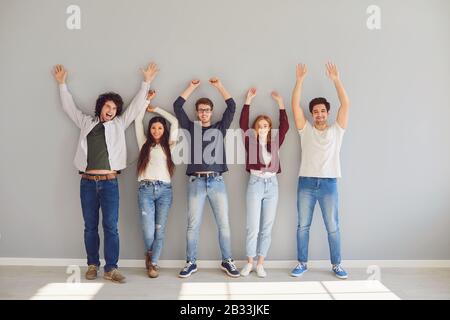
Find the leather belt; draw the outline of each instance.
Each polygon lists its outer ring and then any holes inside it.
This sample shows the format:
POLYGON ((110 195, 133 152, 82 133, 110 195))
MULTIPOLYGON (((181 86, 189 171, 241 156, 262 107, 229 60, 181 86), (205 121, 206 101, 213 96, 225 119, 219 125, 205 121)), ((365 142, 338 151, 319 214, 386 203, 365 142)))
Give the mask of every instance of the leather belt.
POLYGON ((101 174, 103 175, 87 174, 83 173, 82 175, 81 173, 82 178, 90 180, 98 181, 103 180, 112 180, 117 178, 117 173, 101 174))
POLYGON ((214 177, 221 176, 221 173, 219 172, 212 172, 210 173, 195 173, 191 174, 191 176, 200 177, 214 177))

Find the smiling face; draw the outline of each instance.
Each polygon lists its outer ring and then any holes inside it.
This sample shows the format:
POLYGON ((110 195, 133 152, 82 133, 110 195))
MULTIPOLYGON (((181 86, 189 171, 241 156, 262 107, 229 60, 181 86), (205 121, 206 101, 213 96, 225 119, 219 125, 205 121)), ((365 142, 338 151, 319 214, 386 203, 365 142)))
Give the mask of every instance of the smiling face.
POLYGON ((150 132, 155 142, 159 143, 160 140, 164 133, 164 127, 162 123, 160 122, 156 122, 152 124, 150 128, 150 132))
POLYGON ((199 104, 197 108, 197 116, 202 125, 209 125, 211 119, 212 113, 212 109, 210 105, 204 104, 199 104))
POLYGON ((116 104, 111 100, 107 100, 109 101, 106 101, 101 110, 100 116, 100 120, 103 122, 111 121, 116 115, 117 113, 117 108, 116 104))
POLYGON ((317 125, 323 125, 327 123, 329 112, 326 107, 325 104, 318 104, 313 107, 312 111, 311 111, 314 122, 317 125))

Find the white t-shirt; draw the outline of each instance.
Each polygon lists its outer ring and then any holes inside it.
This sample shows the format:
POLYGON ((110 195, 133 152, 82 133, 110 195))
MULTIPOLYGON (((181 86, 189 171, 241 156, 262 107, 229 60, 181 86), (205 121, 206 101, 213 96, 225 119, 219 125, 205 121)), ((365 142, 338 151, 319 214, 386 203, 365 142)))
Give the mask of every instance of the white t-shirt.
POLYGON ((302 130, 298 130, 301 138, 301 147, 302 149, 301 164, 299 172, 299 176, 307 177, 330 178, 341 178, 340 155, 340 150, 345 130, 335 123, 323 131, 318 130, 307 121, 304 128, 302 130))

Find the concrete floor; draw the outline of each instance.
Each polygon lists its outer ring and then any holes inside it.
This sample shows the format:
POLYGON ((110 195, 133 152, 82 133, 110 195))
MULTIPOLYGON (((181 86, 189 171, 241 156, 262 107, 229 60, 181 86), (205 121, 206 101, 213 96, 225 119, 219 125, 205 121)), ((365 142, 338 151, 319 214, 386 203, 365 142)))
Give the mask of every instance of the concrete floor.
POLYGON ((403 299, 450 299, 450 268, 431 268, 427 269, 409 268, 391 268, 381 269, 379 280, 370 279, 365 269, 347 269, 350 277, 346 280, 339 280, 327 269, 311 269, 300 278, 290 278, 288 269, 267 269, 268 277, 263 279, 258 278, 254 272, 249 276, 236 279, 228 277, 219 269, 203 268, 186 280, 177 278, 178 269, 162 269, 159 278, 151 279, 146 276, 144 268, 120 268, 127 278, 127 284, 116 284, 102 279, 102 271, 96 281, 88 281, 84 279, 85 266, 66 273, 66 267, 29 267, 1 266, 0 271, 0 299, 238 299, 247 300, 260 299, 403 299))

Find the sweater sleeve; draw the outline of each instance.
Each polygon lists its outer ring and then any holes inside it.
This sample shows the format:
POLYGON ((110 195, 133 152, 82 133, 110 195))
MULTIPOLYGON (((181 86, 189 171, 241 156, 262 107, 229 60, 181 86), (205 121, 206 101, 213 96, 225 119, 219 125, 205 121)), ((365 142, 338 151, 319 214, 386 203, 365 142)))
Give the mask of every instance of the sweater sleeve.
POLYGON ((135 130, 138 146, 139 150, 141 150, 146 141, 146 137, 144 129, 143 120, 145 115, 146 109, 143 109, 138 115, 135 120, 135 130))
POLYGON ((245 104, 241 112, 239 123, 240 127, 244 132, 245 133, 249 128, 249 111, 250 105, 245 104))
POLYGON ((189 128, 193 123, 188 117, 186 113, 183 108, 183 106, 186 101, 183 97, 179 96, 173 105, 175 115, 178 120, 180 126, 184 129, 189 129, 189 128))
POLYGON ((220 126, 223 131, 227 130, 230 126, 234 116, 236 109, 236 104, 233 98, 230 98, 225 101, 227 106, 227 107, 222 116, 222 118, 220 122, 220 126))
POLYGON ((289 129, 289 123, 286 111, 285 109, 280 109, 279 114, 279 123, 280 121, 279 130, 279 146, 281 146, 284 141, 286 135, 289 129))

